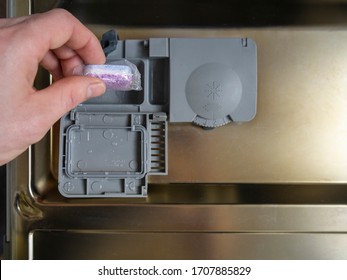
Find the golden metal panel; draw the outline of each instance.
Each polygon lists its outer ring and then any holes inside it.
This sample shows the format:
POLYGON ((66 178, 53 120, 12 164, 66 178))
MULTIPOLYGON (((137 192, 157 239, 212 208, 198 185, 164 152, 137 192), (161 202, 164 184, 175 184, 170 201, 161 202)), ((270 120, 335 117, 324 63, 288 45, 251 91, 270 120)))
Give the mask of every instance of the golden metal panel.
POLYGON ((32 232, 29 242, 32 247, 32 259, 154 259, 218 259, 286 259, 347 259, 347 236, 343 234, 285 234, 267 233, 263 234, 215 233, 191 233, 131 232, 55 231, 51 232, 43 231, 32 232))
POLYGON ((347 34, 346 30, 320 29, 278 28, 234 29, 119 29, 121 38, 177 37, 250 37, 256 41, 258 52, 258 96, 257 115, 252 122, 240 125, 229 125, 209 131, 190 125, 171 125, 169 129, 169 175, 165 177, 153 177, 151 182, 160 183, 178 182, 199 183, 251 182, 256 183, 296 183, 347 182, 347 64, 347 34))
MULTIPOLYGON (((336 5, 326 5, 312 11, 304 5, 302 13, 288 19, 288 26, 284 28, 172 28, 128 28, 105 25, 92 25, 88 26, 99 36, 109 29, 116 28, 122 39, 146 39, 152 37, 251 37, 256 41, 258 49, 258 111, 254 120, 243 125, 232 124, 210 131, 188 124, 169 125, 169 176, 151 176, 148 198, 137 200, 105 199, 68 199, 61 196, 57 190, 58 126, 8 166, 8 211, 6 240, 12 258, 28 258, 29 253, 38 258, 152 258, 292 258, 346 258, 347 136, 347 35, 345 12, 336 5), (313 28, 308 26, 313 22, 339 24, 331 27, 313 28), (306 28, 293 27, 297 21, 306 28), (328 18, 320 15, 335 15, 338 10, 337 16, 328 18)), ((31 7, 27 7, 29 2, 21 0, 14 15, 22 15, 23 9, 44 10, 53 5, 45 1, 30 1, 31 7)), ((44 88, 49 82, 48 74, 40 70, 35 86, 44 88)), ((97 15, 81 8, 80 17, 86 11, 86 18, 97 15)))

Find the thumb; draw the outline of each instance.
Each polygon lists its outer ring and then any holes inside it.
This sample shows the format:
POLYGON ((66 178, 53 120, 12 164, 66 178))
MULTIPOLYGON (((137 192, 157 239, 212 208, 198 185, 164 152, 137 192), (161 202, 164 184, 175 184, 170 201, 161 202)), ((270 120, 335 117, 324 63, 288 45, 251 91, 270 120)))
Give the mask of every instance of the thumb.
POLYGON ((106 89, 105 84, 100 79, 89 77, 72 76, 61 79, 44 89, 36 92, 34 99, 36 99, 35 103, 38 107, 41 117, 47 120, 48 124, 51 125, 59 119, 63 115, 81 103, 90 98, 102 95, 106 89))

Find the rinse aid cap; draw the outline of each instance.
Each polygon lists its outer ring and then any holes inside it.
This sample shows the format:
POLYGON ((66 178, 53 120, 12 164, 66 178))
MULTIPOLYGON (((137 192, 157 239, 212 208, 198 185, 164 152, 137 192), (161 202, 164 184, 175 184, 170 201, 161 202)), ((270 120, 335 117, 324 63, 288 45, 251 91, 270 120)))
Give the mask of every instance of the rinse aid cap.
POLYGON ((232 68, 226 65, 219 63, 207 63, 194 70, 188 79, 185 90, 187 101, 192 110, 197 114, 193 122, 201 126, 211 128, 221 126, 232 121, 230 115, 238 106, 241 100, 242 94, 242 84, 240 78, 232 68))

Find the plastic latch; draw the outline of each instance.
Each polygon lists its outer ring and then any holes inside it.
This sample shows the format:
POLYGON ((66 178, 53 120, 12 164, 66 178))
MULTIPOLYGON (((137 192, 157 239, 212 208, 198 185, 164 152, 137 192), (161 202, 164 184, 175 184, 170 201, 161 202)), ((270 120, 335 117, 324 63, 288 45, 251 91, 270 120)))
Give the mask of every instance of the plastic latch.
POLYGON ((102 35, 102 38, 100 42, 104 52, 105 56, 107 56, 112 52, 117 49, 117 45, 118 43, 119 37, 116 31, 114 30, 109 30, 102 35))

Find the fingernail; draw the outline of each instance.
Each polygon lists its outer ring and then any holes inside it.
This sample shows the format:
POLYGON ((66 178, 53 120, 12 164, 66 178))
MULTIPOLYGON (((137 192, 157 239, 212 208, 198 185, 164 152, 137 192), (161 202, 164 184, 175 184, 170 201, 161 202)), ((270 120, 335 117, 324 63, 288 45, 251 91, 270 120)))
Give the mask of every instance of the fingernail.
POLYGON ((75 76, 81 76, 83 75, 83 71, 84 67, 83 65, 79 65, 75 67, 72 71, 72 75, 75 76))
POLYGON ((102 82, 96 82, 91 84, 90 84, 87 89, 87 97, 89 98, 99 96, 103 94, 105 92, 106 88, 105 84, 102 82))

